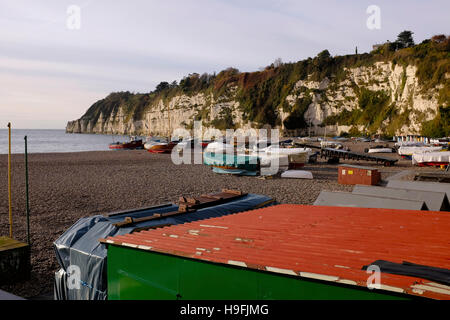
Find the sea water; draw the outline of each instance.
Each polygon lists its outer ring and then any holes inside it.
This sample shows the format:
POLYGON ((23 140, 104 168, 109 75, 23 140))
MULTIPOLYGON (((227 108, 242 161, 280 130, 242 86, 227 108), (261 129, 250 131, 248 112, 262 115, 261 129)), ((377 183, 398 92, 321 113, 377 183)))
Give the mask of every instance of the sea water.
MULTIPOLYGON (((98 151, 109 150, 109 144, 116 141, 125 142, 129 141, 129 136, 92 134, 66 134, 64 130, 21 129, 11 129, 11 140, 12 154, 24 153, 24 136, 27 136, 28 144, 28 153, 43 153, 66 152, 98 151)), ((8 154, 8 129, 0 129, 0 154, 8 154)))

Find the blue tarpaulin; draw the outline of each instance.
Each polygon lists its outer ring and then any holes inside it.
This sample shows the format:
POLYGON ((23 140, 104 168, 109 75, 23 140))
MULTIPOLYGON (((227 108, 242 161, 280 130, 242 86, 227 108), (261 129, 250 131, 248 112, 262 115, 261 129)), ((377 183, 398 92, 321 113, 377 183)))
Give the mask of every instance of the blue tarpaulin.
POLYGON ((105 300, 107 295, 106 260, 107 253, 106 246, 97 240, 103 238, 131 233, 135 229, 160 226, 169 224, 174 225, 236 213, 271 204, 271 198, 267 196, 254 194, 248 194, 225 203, 170 217, 163 217, 159 219, 136 223, 131 227, 118 228, 113 224, 123 221, 125 217, 139 218, 151 216, 155 214, 177 211, 178 205, 170 204, 141 210, 137 210, 120 213, 110 216, 97 215, 80 219, 54 242, 57 260, 61 268, 55 275, 54 295, 56 300, 105 300), (77 283, 71 288, 67 285, 68 269, 70 265, 79 267, 80 275, 79 284, 77 283))

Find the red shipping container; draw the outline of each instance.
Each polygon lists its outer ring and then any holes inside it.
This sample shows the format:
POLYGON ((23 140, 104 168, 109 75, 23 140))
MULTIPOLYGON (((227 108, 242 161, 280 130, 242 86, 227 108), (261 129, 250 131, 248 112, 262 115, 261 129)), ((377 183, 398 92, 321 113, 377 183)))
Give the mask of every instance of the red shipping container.
POLYGON ((381 175, 377 169, 366 167, 351 165, 340 165, 338 168, 338 184, 353 185, 359 184, 362 185, 378 185, 381 179, 381 175))

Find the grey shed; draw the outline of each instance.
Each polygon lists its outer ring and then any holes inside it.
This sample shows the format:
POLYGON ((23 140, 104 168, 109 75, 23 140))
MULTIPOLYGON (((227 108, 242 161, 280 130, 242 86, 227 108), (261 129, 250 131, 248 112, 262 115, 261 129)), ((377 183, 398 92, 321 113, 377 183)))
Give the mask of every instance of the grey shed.
POLYGON ((448 183, 431 182, 413 181, 391 180, 387 183, 387 187, 392 188, 397 188, 413 190, 431 191, 436 192, 445 192, 449 200, 450 198, 450 184, 448 183))
POLYGON ((400 209, 405 210, 428 210, 428 208, 424 202, 425 201, 417 201, 394 199, 383 197, 379 197, 355 194, 351 193, 322 191, 314 203, 314 205, 325 206, 355 207, 368 208, 400 209))
POLYGON ((438 192, 418 190, 403 189, 399 188, 394 188, 374 186, 356 185, 353 190, 352 194, 369 195, 379 197, 384 197, 394 199, 409 200, 413 200, 424 201, 427 206, 429 210, 436 211, 450 211, 450 207, 448 199, 445 192, 438 192))

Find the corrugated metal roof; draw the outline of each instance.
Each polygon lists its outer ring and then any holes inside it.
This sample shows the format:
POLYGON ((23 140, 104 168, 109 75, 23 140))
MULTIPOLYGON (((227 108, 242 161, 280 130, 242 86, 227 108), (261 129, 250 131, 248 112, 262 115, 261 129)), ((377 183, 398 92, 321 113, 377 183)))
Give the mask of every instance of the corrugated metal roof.
MULTIPOLYGON (((280 205, 232 215, 105 239, 108 243, 214 262, 284 274, 365 287, 369 275, 360 268, 380 259, 400 263, 404 261, 446 269, 450 268, 450 214, 445 212, 418 211, 295 205, 280 205)), ((381 289, 438 299, 450 299, 450 287, 427 280, 411 277, 381 273, 381 289)))
POLYGON ((395 188, 382 187, 376 186, 356 185, 351 193, 357 194, 374 196, 378 196, 396 199, 411 200, 415 200, 424 201, 429 209, 433 211, 448 211, 450 206, 446 194, 443 192, 438 192, 418 190, 414 190, 395 188))
POLYGON ((371 208, 398 209, 409 210, 428 210, 428 208, 423 200, 419 201, 395 199, 373 195, 362 195, 353 193, 337 192, 322 191, 314 203, 314 205, 325 206, 335 206, 350 207, 371 208))
POLYGON ((432 191, 437 192, 445 192, 448 198, 450 199, 450 184, 448 183, 431 182, 415 181, 392 180, 390 180, 387 185, 387 187, 394 188, 400 188, 414 190, 432 191))

